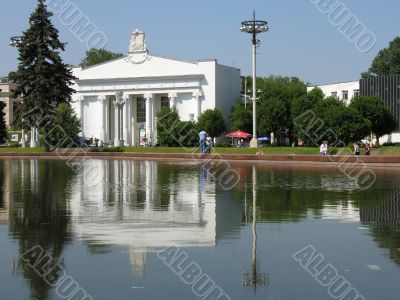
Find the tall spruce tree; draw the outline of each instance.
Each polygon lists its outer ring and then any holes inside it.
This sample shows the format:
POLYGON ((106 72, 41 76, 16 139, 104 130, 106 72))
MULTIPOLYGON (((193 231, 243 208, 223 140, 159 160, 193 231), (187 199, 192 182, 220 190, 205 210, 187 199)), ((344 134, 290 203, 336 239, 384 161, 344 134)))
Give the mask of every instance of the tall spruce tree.
POLYGON ((49 135, 54 124, 54 118, 59 104, 71 101, 71 95, 75 92, 71 87, 72 83, 76 78, 72 75, 72 71, 63 62, 60 56, 60 52, 65 50, 65 44, 59 41, 58 31, 53 25, 50 19, 53 13, 47 10, 44 0, 38 0, 38 4, 36 10, 31 14, 29 22, 30 27, 23 33, 22 40, 19 46, 19 64, 18 69, 13 75, 11 79, 16 83, 17 87, 14 92, 16 96, 23 96, 22 112, 24 119, 28 126, 37 126, 44 136, 45 146, 46 151, 49 151, 52 147, 49 135))

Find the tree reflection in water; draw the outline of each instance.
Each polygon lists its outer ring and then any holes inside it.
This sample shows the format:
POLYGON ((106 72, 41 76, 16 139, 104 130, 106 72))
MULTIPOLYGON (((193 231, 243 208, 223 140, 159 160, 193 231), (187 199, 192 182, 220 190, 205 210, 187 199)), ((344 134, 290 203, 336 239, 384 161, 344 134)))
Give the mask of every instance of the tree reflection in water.
POLYGON ((22 273, 23 277, 27 279, 31 288, 31 299, 48 299, 51 287, 31 268, 24 263, 21 257, 22 254, 36 246, 43 248, 53 259, 53 264, 63 264, 61 257, 64 248, 70 241, 71 235, 68 229, 70 218, 67 206, 68 187, 73 175, 72 170, 61 161, 39 160, 12 160, 7 171, 12 172, 11 184, 12 194, 10 204, 9 230, 12 237, 18 241, 20 257, 15 263, 15 271, 22 273))

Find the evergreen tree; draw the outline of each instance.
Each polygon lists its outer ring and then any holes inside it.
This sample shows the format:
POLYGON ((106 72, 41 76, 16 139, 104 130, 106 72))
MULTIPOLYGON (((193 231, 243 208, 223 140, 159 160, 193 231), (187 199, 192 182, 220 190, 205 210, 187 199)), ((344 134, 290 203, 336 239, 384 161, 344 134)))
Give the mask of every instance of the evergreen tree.
POLYGON ((52 146, 59 148, 74 147, 78 144, 77 141, 77 137, 80 131, 80 120, 76 115, 74 111, 68 103, 63 103, 58 106, 56 114, 54 118, 54 124, 55 126, 48 136, 52 146))
POLYGON ((0 144, 4 144, 6 142, 7 138, 7 130, 5 120, 5 114, 3 111, 6 106, 6 104, 2 101, 0 101, 0 144))
POLYGON ((53 25, 50 19, 53 13, 47 10, 44 0, 38 0, 38 5, 36 9, 32 14, 29 21, 30 27, 23 34, 21 43, 19 46, 19 64, 18 69, 12 76, 11 80, 15 82, 17 86, 14 97, 22 96, 24 101, 21 107, 24 119, 28 126, 35 126, 39 128, 44 136, 46 152, 52 147, 49 135, 52 129, 58 105, 62 103, 70 102, 72 93, 75 92, 71 87, 74 79, 72 72, 62 60, 60 56, 60 51, 65 51, 65 44, 59 41, 58 31, 53 25))

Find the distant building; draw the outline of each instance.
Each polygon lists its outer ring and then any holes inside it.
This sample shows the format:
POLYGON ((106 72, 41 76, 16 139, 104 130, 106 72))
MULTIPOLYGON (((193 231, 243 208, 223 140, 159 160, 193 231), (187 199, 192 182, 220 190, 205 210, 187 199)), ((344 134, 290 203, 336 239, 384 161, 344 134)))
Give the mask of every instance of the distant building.
MULTIPOLYGON (((358 95, 365 96, 378 96, 390 110, 397 121, 398 126, 395 132, 389 135, 383 136, 380 140, 381 143, 393 142, 394 143, 400 143, 400 75, 392 75, 388 76, 384 76, 362 79, 355 81, 317 86, 322 90, 326 97, 331 97, 329 96, 337 97, 343 101, 348 105, 353 97, 358 95)), ((313 87, 308 87, 308 92, 315 88, 313 87)))
POLYGON ((6 124, 8 127, 13 122, 14 118, 14 113, 19 106, 20 106, 21 102, 19 98, 16 99, 12 98, 12 91, 15 87, 15 83, 5 82, 0 82, 0 101, 5 102, 6 106, 4 110, 5 114, 5 118, 6 124))
MULTIPOLYGON (((342 100, 348 105, 353 97, 359 95, 360 93, 360 85, 358 81, 350 81, 352 82, 347 82, 331 84, 324 85, 318 86, 316 87, 320 88, 327 98, 328 97, 336 97, 342 100)), ((313 87, 308 87, 308 91, 310 91, 315 88, 313 87)))
POLYGON ((400 75, 398 74, 396 75, 384 76, 368 78, 360 80, 360 91, 361 95, 366 96, 376 96, 383 100, 385 104, 391 111, 397 121, 397 130, 400 130, 400 75))
POLYGON ((164 107, 175 107, 183 121, 195 121, 207 109, 219 109, 224 115, 227 121, 232 106, 240 95, 240 70, 235 68, 218 64, 215 59, 192 61, 177 60, 148 54, 144 32, 136 31, 132 33, 128 55, 114 60, 86 68, 74 68, 73 73, 78 78, 74 87, 78 92, 73 96, 75 102, 73 106, 81 120, 82 126, 82 136, 86 138, 97 138, 107 143, 117 146, 140 145, 149 140, 154 144, 156 137, 157 113, 164 107))

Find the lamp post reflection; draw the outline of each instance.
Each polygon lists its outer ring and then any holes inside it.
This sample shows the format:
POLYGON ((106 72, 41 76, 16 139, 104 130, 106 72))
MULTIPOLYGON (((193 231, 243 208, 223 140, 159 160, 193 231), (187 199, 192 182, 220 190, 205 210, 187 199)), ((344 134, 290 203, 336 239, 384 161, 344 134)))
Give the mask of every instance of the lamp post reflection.
POLYGON ((252 224, 252 232, 253 236, 252 251, 252 268, 251 272, 243 272, 243 278, 242 282, 243 286, 254 286, 254 293, 256 293, 257 288, 260 286, 268 286, 269 280, 269 276, 265 273, 259 272, 257 269, 258 265, 257 258, 257 231, 256 222, 257 200, 257 171, 256 166, 253 165, 252 170, 252 189, 253 193, 252 216, 253 217, 252 224))

